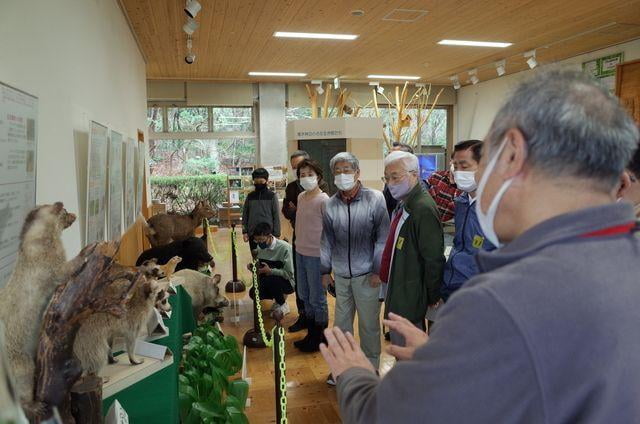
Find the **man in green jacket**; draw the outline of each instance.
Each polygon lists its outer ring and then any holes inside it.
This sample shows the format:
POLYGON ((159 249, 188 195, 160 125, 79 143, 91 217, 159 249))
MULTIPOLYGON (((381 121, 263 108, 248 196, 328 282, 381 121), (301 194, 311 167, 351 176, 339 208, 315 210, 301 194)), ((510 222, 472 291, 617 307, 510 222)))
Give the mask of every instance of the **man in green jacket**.
MULTIPOLYGON (((385 158, 385 179, 392 196, 400 202, 393 214, 390 229, 382 256, 380 276, 381 280, 388 283, 385 305, 385 317, 391 312, 405 317, 421 329, 425 330, 425 316, 429 306, 437 306, 441 300, 440 289, 445 261, 443 235, 442 229, 436 204, 430 195, 424 191, 419 183, 419 165, 417 157, 411 153, 398 151, 392 153, 385 158)), ((401 334, 391 331, 391 342, 396 345, 404 346, 404 340, 401 334)))

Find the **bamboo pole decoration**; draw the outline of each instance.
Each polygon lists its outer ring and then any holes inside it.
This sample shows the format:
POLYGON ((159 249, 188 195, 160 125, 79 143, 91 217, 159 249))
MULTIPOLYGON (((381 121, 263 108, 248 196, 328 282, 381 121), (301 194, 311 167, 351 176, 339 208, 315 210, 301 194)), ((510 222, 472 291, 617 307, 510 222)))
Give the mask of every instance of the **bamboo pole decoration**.
POLYGON ((317 94, 316 90, 312 88, 309 84, 305 84, 306 87, 311 106, 312 118, 314 119, 318 118, 317 96, 317 94))

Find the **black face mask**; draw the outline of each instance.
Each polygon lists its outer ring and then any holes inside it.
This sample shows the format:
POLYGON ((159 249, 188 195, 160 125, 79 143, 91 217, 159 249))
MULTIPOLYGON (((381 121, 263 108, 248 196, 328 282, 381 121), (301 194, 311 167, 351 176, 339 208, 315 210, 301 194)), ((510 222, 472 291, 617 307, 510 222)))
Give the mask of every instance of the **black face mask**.
POLYGON ((269 246, 269 244, 265 242, 261 242, 263 243, 258 243, 258 247, 261 249, 267 249, 269 246))
POLYGON ((267 188, 267 184, 254 184, 255 189, 258 191, 262 191, 266 189, 267 188))

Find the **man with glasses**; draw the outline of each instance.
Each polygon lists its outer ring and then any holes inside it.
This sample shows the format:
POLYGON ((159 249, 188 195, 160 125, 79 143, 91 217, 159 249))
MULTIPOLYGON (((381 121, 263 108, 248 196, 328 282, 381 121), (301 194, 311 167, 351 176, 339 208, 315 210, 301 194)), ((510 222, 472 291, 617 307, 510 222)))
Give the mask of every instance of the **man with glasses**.
MULTIPOLYGON (((323 275, 323 285, 335 284, 336 300, 334 325, 345 331, 353 332, 354 317, 357 311, 360 342, 362 349, 374 368, 378 369, 381 349, 380 336, 380 303, 378 299, 380 280, 379 276, 382 253, 389 228, 389 221, 384 197, 381 192, 362 186, 359 180, 360 172, 358 159, 352 153, 342 152, 331 158, 330 165, 338 191, 324 204, 321 246, 321 271, 323 275)), ((334 381, 330 376, 326 383, 334 385, 334 381)))
MULTIPOLYGON (((420 329, 425 330, 425 318, 428 306, 437 307, 441 298, 440 291, 445 260, 443 253, 444 246, 442 229, 436 204, 429 194, 423 190, 419 182, 419 162, 416 156, 408 152, 396 151, 385 157, 385 181, 392 196, 400 203, 392 218, 389 232, 383 252, 380 273, 381 281, 388 283, 385 305, 385 317, 391 312, 405 317, 420 329)), ((404 346, 403 335, 391 329, 391 340, 394 345, 404 346)))

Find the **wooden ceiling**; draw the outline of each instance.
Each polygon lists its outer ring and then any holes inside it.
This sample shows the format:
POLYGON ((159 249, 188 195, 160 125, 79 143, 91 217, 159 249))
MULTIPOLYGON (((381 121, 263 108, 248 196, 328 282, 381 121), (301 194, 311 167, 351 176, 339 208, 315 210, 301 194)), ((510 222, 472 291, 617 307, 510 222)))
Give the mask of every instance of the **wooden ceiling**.
MULTIPOLYGON (((640 0, 299 0, 199 0, 203 7, 196 19, 200 26, 193 36, 193 49, 197 59, 192 66, 185 63, 186 46, 184 0, 120 0, 147 61, 148 79, 255 81, 275 80, 270 78, 248 76, 249 71, 272 71, 307 72, 307 79, 331 79, 336 76, 352 81, 365 81, 368 74, 417 75, 427 82, 450 84, 449 75, 459 74, 464 85, 468 69, 478 67, 481 81, 497 77, 493 62, 507 58, 507 74, 528 68, 521 53, 537 48, 538 63, 552 62, 640 37, 640 0), (279 39, 272 36, 275 31, 314 32, 359 34, 356 41, 334 41, 279 39), (512 46, 505 49, 441 46, 436 43, 442 39, 453 39, 512 42, 512 46), (427 14, 413 22, 390 21, 382 19, 396 9, 427 10, 427 14), (350 11, 362 9, 365 16, 355 18, 350 11)), ((279 80, 296 81, 301 80, 288 78, 279 80)))

